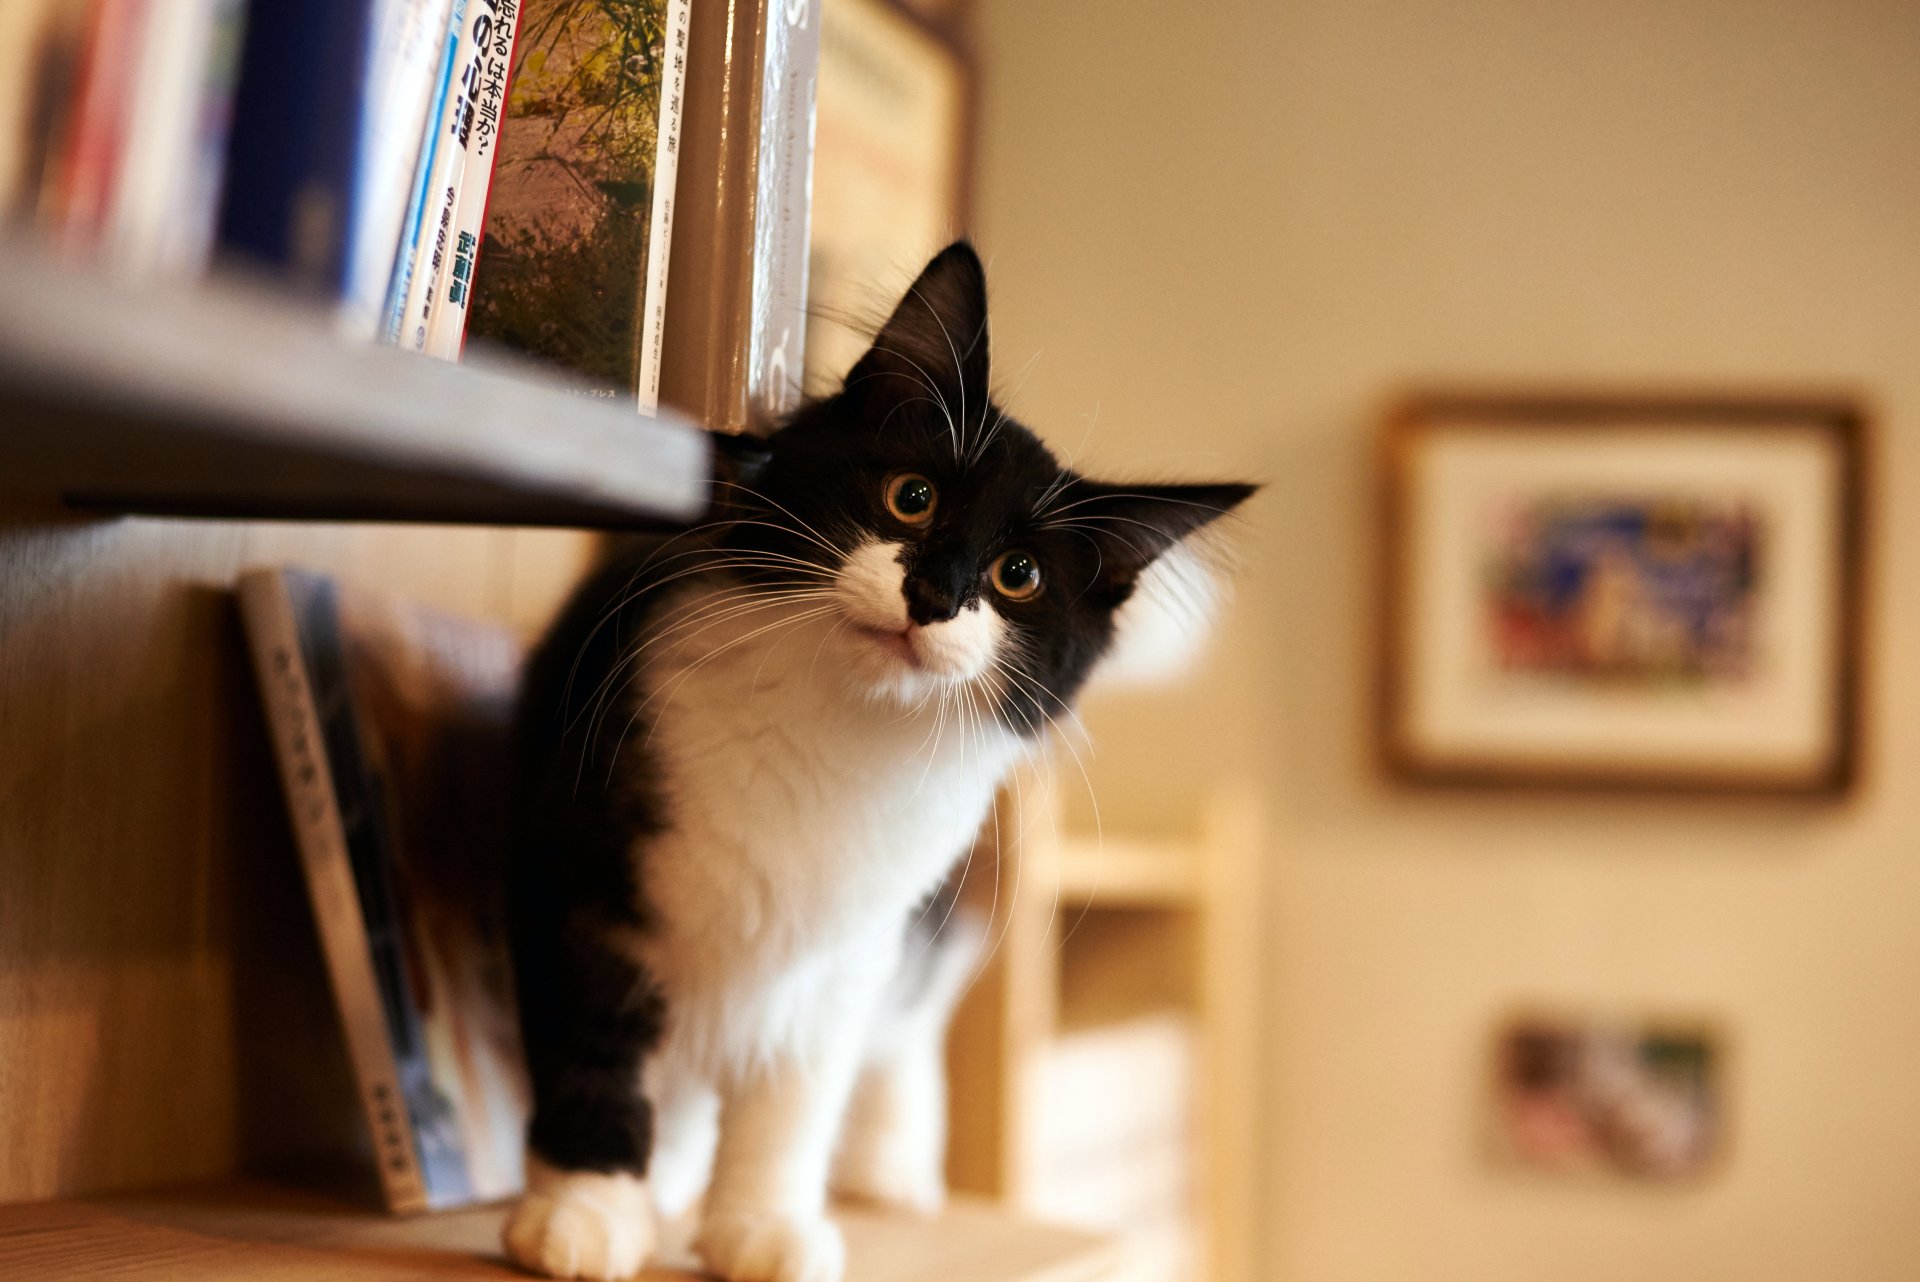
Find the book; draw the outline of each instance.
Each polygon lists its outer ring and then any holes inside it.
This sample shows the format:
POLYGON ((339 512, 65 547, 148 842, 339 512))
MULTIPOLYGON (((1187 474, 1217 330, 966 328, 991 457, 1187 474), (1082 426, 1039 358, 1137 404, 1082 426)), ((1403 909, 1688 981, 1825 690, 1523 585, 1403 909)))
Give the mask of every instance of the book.
POLYGON ((117 179, 106 209, 99 248, 103 257, 121 272, 136 275, 191 275, 204 268, 210 252, 224 171, 228 128, 243 13, 242 0, 149 0, 137 41, 137 69, 131 91, 117 179))
POLYGON ((53 0, 13 0, 0 6, 0 220, 30 215, 37 207, 52 141, 63 133, 59 118, 70 104, 85 32, 86 8, 53 0))
POLYGON ((730 0, 727 20, 697 23, 691 41, 692 74, 687 89, 680 167, 688 176, 679 195, 679 216, 709 234, 675 242, 670 269, 675 285, 665 321, 661 368, 661 398, 712 428, 738 432, 763 425, 799 404, 804 363, 811 178, 822 0, 730 0))
POLYGON ((226 250, 283 273, 301 286, 333 299, 345 295, 352 221, 360 191, 363 117, 373 99, 369 91, 377 0, 278 0, 249 6, 221 217, 220 243, 226 250))
POLYGON ((150 0, 94 0, 64 136, 56 141, 56 161, 41 199, 41 221, 53 242, 65 252, 78 256, 88 253, 100 240, 124 150, 123 141, 132 117, 132 87, 136 77, 142 30, 150 0))
POLYGON ((511 706, 521 652, 507 632, 343 587, 323 575, 264 569, 243 575, 237 594, 334 997, 389 1209, 406 1212, 509 1197, 521 1187, 527 1093, 518 1045, 503 903, 511 706))
POLYGON ((467 325, 471 335, 568 367, 604 396, 628 398, 642 414, 656 409, 682 106, 690 71, 689 42, 690 0, 639 0, 616 7, 590 0, 522 0, 518 45, 492 177, 492 196, 484 227, 487 250, 476 265, 467 325))
POLYGON ((468 18, 478 11, 483 15, 489 0, 455 0, 452 23, 448 34, 447 59, 440 106, 422 153, 429 157, 424 205, 411 247, 412 265, 400 324, 394 338, 404 350, 424 351, 437 287, 448 260, 460 191, 465 175, 472 108, 465 74, 471 65, 472 40, 468 18))
POLYGON ((467 153, 444 269, 438 273, 432 296, 424 351, 441 359, 458 359, 464 341, 474 268, 482 242, 498 136, 502 125, 520 15, 518 0, 480 0, 467 28, 471 43, 460 74, 466 100, 457 122, 457 138, 467 153))
POLYGON ((809 385, 823 392, 837 385, 872 340, 865 323, 882 319, 924 263, 965 229, 967 199, 965 161, 969 102, 967 64, 949 36, 917 20, 892 0, 836 0, 823 10, 808 275, 809 303, 805 356, 809 385))
POLYGON ((370 76, 371 107, 360 121, 359 203, 350 233, 343 307, 343 326, 350 332, 369 337, 379 332, 402 241, 414 203, 415 178, 432 112, 438 108, 439 71, 445 59, 446 35, 452 19, 452 0, 380 0, 375 19, 378 34, 370 76))
POLYGON ((421 249, 429 235, 436 188, 434 183, 443 160, 440 147, 441 123, 454 73, 467 0, 452 0, 444 18, 423 137, 419 140, 403 225, 386 292, 380 332, 385 342, 402 344, 410 310, 417 300, 422 266, 421 249))
POLYGON ((1032 1124, 1022 1198, 1026 1209, 1051 1220, 1122 1234, 1127 1242, 1130 1280, 1160 1282, 1194 1276, 1197 1243, 1195 1221, 1199 1173, 1194 1108, 1198 1033, 1186 1014, 1162 1011, 1063 1032, 1034 1058, 1028 1082, 1032 1124))

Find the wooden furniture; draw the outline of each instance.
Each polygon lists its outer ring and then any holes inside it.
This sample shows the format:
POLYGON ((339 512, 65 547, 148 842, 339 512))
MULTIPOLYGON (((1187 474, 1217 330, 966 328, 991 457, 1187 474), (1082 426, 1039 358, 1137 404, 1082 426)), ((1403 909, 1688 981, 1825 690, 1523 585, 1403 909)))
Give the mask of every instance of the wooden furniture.
MULTIPOLYGON (((485 1208, 403 1219, 372 1213, 319 1196, 242 1182, 154 1193, 0 1206, 0 1276, 37 1282, 92 1282, 103 1277, 178 1282, 409 1282, 525 1278, 499 1254, 500 1208, 485 1208)), ((1116 1247, 1087 1234, 1028 1223, 978 1201, 962 1201, 934 1220, 922 1221, 849 1208, 838 1215, 848 1239, 850 1276, 867 1282, 1096 1282, 1116 1268, 1116 1247)), ((637 1282, 695 1282, 698 1274, 663 1268, 646 1270, 637 1282)))
POLYGON ((0 494, 98 512, 622 527, 694 519, 708 499, 708 446, 683 418, 640 419, 616 403, 569 392, 569 384, 532 365, 422 361, 390 348, 341 344, 327 315, 264 290, 236 284, 131 288, 72 271, 19 244, 0 244, 0 457, 0 494))
MULTIPOLYGON (((26 251, 0 247, 0 887, 0 1205, 0 1278, 324 1279, 509 1276, 495 1249, 497 1211, 401 1220, 233 1181, 240 1173, 364 1165, 368 1153, 230 590, 244 570, 296 564, 459 613, 537 630, 588 563, 594 534, 518 527, 543 523, 611 528, 687 518, 705 498, 705 442, 683 425, 649 423, 506 369, 455 368, 385 352, 340 347, 310 314, 244 289, 133 293, 56 270, 26 251), (119 513, 164 513, 251 519, 185 520, 119 513), (369 518, 466 524, 363 524, 369 518)), ((849 1212, 855 1281, 1081 1282, 1106 1275, 1112 1252, 1092 1235, 1044 1228, 976 1204, 931 1223, 849 1212)))
MULTIPOLYGON (((1178 1274, 1211 1282, 1252 1282, 1257 1032, 1245 1015, 1255 1003, 1259 806, 1243 787, 1227 786, 1210 799, 1194 833, 1176 838, 1076 834, 1066 831, 1050 776, 1034 772, 1016 780, 1001 796, 993 831, 976 854, 988 875, 970 876, 963 896, 991 919, 989 963, 960 1010, 950 1042, 953 1126, 948 1171, 953 1187, 998 1196, 1031 1210, 1055 1205, 1044 1137, 1053 1129, 1041 1077, 1065 1038, 1165 1011, 1180 1012, 1194 1040, 1190 1138, 1193 1166, 1188 1193, 1191 1241, 1178 1274)), ((1111 1101, 1117 1127, 1135 1105, 1118 1096, 1111 1101)), ((1136 1276, 1165 1277, 1168 1273, 1147 1268, 1136 1276)), ((1117 1064, 1116 1079, 1126 1081, 1127 1065, 1117 1064)))

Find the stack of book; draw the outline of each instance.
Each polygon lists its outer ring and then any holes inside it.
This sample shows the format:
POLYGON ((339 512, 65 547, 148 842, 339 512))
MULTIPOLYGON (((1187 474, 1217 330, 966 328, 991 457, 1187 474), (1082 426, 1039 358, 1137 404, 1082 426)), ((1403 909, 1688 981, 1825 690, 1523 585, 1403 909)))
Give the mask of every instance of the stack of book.
POLYGON ((666 303, 670 264, 689 277, 681 378, 668 374, 666 392, 709 421, 741 417, 702 378, 725 369, 744 394, 782 407, 781 373, 800 357, 767 338, 801 327, 819 0, 740 0, 701 16, 715 29, 700 37, 689 0, 15 0, 0 6, 0 212, 32 225, 62 252, 132 277, 196 275, 217 262, 263 269, 332 305, 346 334, 457 360, 471 335, 551 361, 579 374, 592 389, 655 410, 676 318, 666 303), (672 248, 675 192, 682 174, 707 221, 684 256, 672 248), (795 316, 763 315, 766 300, 786 301, 795 316))
POLYGON ((1192 1018, 1178 1012, 1156 1012, 1060 1034, 1032 1064, 1033 1129, 1024 1202, 1032 1212, 1058 1221, 1123 1234, 1129 1243, 1127 1282, 1173 1282, 1194 1276, 1197 1129, 1192 1115, 1197 1055, 1192 1018))

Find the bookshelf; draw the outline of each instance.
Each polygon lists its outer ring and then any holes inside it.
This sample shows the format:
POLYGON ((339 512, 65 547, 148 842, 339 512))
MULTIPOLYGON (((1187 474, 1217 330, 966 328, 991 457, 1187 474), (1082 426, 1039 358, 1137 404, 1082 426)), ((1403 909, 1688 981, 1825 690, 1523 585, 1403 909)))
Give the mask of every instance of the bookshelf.
POLYGON ((506 361, 446 364, 371 345, 342 343, 325 313, 261 286, 232 281, 140 287, 110 282, 16 242, 0 244, 0 485, 11 507, 32 504, 93 512, 239 518, 362 520, 625 528, 694 519, 707 500, 708 445, 683 418, 638 419, 627 406, 576 394, 547 371, 506 361))
MULTIPOLYGON (((757 218, 768 201, 769 147, 812 138, 811 129, 774 131, 784 104, 813 101, 804 58, 773 57, 775 14, 794 22, 811 7, 732 0, 694 30, 701 74, 689 86, 662 394, 691 416, 638 420, 627 405, 582 395, 544 369, 481 357, 453 366, 342 340, 331 314, 261 280, 128 283, 0 234, 0 801, 0 1003, 10 1030, 0 1086, 0 1277, 300 1280, 514 1277, 497 1252, 500 1207, 401 1219, 244 1175, 366 1169, 368 1140, 342 1049, 230 589, 248 569, 294 564, 441 609, 537 632, 588 561, 598 531, 683 523, 704 511, 711 459, 693 420, 724 429, 754 425, 785 389, 779 285, 805 256, 769 254, 757 218)), ((1102 1234, 1043 1226, 1002 1205, 960 1198, 932 1221, 844 1207, 853 1282, 1093 1282, 1121 1271, 1114 1245, 1102 1234)), ((804 191, 804 153, 781 154, 786 192, 804 191)), ((801 220, 775 201, 791 252, 801 220)))
POLYGON ((1020 777, 1005 790, 962 897, 990 920, 990 963, 960 1009, 948 1050, 953 1093, 949 1182, 1049 1218, 1067 1217, 1126 1232, 1130 1282, 1252 1282, 1258 1034, 1246 1018, 1257 971, 1259 803, 1244 786, 1225 782, 1207 799, 1190 833, 1083 835, 1065 826, 1052 777, 1043 769, 1020 777), (1123 1134, 1157 1109, 1156 1128, 1143 1144, 1123 1134))
MULTIPOLYGON (((107 1197, 0 1206, 0 1276, 48 1282, 88 1282, 104 1276, 165 1282, 475 1282, 526 1277, 504 1262, 498 1247, 502 1208, 483 1208, 401 1220, 319 1196, 254 1182, 234 1182, 107 1197)), ((850 1279, 860 1282, 1091 1282, 1116 1275, 1117 1248, 1093 1235, 1024 1221, 979 1201, 960 1200, 936 1219, 919 1221, 851 1207, 837 1213, 848 1241, 850 1279)), ((698 1274, 657 1267, 644 1271, 636 1282, 697 1282, 698 1274)))

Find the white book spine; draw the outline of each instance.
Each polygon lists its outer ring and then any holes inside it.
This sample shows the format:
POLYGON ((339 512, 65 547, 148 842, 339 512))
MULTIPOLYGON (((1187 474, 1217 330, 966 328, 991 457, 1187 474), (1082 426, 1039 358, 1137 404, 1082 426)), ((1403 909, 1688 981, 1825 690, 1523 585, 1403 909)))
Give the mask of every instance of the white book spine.
POLYGON ((508 88, 521 12, 520 0, 472 0, 468 25, 471 59, 455 76, 465 76, 470 112, 465 124, 467 156, 446 260, 434 291, 424 349, 428 355, 457 361, 464 343, 473 272, 482 240, 500 127, 504 121, 508 88))
POLYGON ((643 414, 651 416, 657 412, 674 201, 688 59, 687 44, 692 0, 668 0, 661 102, 658 113, 656 151, 646 276, 642 293, 642 311, 639 319, 640 349, 636 381, 636 407, 643 414))
POLYGON ((212 53, 217 14, 209 0, 151 0, 143 16, 138 40, 139 50, 118 177, 108 204, 104 247, 108 258, 117 268, 135 275, 191 271, 198 264, 169 245, 182 176, 192 164, 201 94, 212 53))
POLYGON ((404 350, 425 351, 436 296, 450 258, 461 188, 465 172, 474 109, 468 81, 474 50, 470 17, 488 7, 488 0, 457 0, 451 34, 454 61, 435 126, 438 132, 425 209, 413 247, 414 265, 397 342, 404 350))
POLYGON ((448 18, 441 24, 431 93, 421 135, 415 140, 416 161, 396 253, 394 257, 378 332, 383 341, 402 345, 408 302, 420 261, 421 232, 430 214, 432 182, 440 152, 441 120, 458 50, 458 40, 463 24, 465 0, 452 0, 448 18))
POLYGON ((452 0, 380 0, 375 14, 370 103, 361 128, 359 192, 350 236, 348 278, 343 310, 349 330, 368 337, 377 333, 406 223, 415 175, 438 87, 436 79, 451 18, 452 0))

